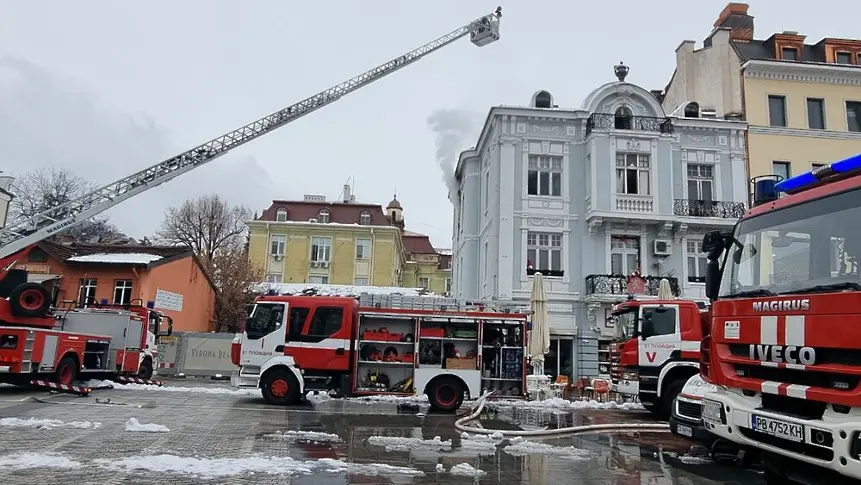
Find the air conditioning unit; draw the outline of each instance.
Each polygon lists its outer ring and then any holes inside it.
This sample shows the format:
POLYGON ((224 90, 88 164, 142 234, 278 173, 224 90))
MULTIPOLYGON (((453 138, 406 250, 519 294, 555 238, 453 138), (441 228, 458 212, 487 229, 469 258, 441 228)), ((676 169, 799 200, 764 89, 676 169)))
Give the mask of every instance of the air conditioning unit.
POLYGON ((315 218, 310 218, 308 222, 312 223, 316 223, 319 221, 315 218))
POLYGON ((653 253, 657 256, 668 256, 672 254, 672 243, 670 240, 660 239, 656 239, 654 242, 653 253))
POLYGON ((281 254, 271 254, 272 258, 276 261, 280 261, 283 259, 283 255, 281 254))
POLYGON ((330 264, 329 262, 321 262, 320 265, 321 268, 328 268, 330 264))
POLYGON ((312 268, 317 268, 319 263, 316 261, 311 261, 310 264, 312 268))

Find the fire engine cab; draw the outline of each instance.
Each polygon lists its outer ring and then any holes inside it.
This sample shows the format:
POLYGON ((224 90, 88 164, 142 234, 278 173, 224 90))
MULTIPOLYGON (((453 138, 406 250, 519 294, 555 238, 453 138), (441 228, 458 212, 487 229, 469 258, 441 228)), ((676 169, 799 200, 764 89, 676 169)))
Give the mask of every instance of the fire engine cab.
POLYGON ((719 388, 705 395, 701 414, 709 431, 723 438, 761 451, 767 483, 838 483, 851 478, 855 484, 861 477, 861 276, 858 263, 861 249, 861 154, 782 181, 775 177, 754 178, 754 205, 735 227, 732 234, 707 233, 702 246, 708 253, 706 292, 713 301, 710 332, 703 343, 701 375, 719 388))
POLYGON ((240 369, 230 378, 234 387, 261 388, 264 399, 271 404, 293 404, 309 391, 332 391, 339 396, 426 394, 433 409, 455 411, 464 400, 477 397, 485 390, 493 390, 497 396, 525 397, 527 314, 516 312, 515 304, 463 302, 450 298, 394 296, 363 294, 360 298, 312 296, 259 296, 242 331, 233 341, 232 360, 240 369))
POLYGON ((660 417, 669 418, 673 400, 691 376, 698 373, 700 349, 705 311, 703 306, 692 300, 673 299, 669 300, 638 300, 632 298, 614 307, 611 316, 615 324, 616 334, 610 349, 612 387, 617 393, 628 396, 637 396, 644 407, 660 417))

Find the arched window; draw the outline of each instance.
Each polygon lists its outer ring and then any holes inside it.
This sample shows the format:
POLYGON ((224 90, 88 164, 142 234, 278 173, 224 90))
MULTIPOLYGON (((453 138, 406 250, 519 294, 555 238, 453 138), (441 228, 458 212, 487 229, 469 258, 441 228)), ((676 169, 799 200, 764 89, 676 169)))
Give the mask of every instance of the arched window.
POLYGON ((624 106, 617 109, 615 113, 615 129, 624 130, 631 130, 633 122, 633 113, 628 107, 624 107, 624 106))
POLYGON ((534 103, 536 108, 551 108, 552 99, 550 93, 546 91, 541 91, 536 94, 534 103))
POLYGON ((330 221, 330 213, 328 209, 323 209, 319 211, 318 216, 318 222, 321 223, 329 223, 330 221))
POLYGON ((685 106, 684 113, 685 118, 698 118, 700 114, 700 109, 698 103, 694 102, 690 102, 685 106))
POLYGON ((276 213, 276 222, 286 222, 288 219, 288 213, 286 209, 280 208, 279 208, 276 213))
POLYGON ((360 225, 371 225, 371 216, 370 212, 366 211, 362 211, 360 215, 359 222, 360 225))

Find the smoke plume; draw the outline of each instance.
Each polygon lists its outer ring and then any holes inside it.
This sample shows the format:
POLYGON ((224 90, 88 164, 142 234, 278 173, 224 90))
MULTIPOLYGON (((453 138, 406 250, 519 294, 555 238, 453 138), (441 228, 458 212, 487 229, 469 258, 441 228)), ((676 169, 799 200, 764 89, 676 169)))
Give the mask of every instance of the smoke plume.
POLYGON ((428 125, 436 135, 436 160, 442 172, 443 178, 451 198, 455 201, 458 188, 454 172, 458 152, 464 148, 465 139, 470 135, 472 124, 471 120, 467 113, 459 110, 440 109, 433 112, 427 120, 428 125))

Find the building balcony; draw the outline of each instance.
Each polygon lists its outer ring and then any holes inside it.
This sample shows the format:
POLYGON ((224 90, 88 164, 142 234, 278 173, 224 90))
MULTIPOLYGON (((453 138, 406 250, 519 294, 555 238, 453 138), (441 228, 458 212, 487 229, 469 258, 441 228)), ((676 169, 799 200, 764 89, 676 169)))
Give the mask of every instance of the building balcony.
POLYGON ((655 207, 654 197, 650 195, 620 194, 616 193, 615 196, 615 211, 619 212, 628 213, 650 214, 654 212, 655 207))
POLYGON ((657 297, 661 279, 667 279, 670 285, 672 294, 677 297, 682 293, 677 278, 673 277, 645 276, 641 277, 645 282, 645 287, 640 291, 635 290, 629 283, 629 276, 621 275, 597 274, 585 276, 585 295, 613 295, 625 297, 630 294, 635 294, 657 297))
POLYGON ((674 215, 680 216, 718 218, 727 219, 737 219, 742 217, 746 211, 745 204, 740 202, 724 201, 694 200, 686 199, 674 199, 674 215))
POLYGON ((528 276, 532 276, 536 273, 540 273, 546 277, 560 277, 560 278, 564 276, 564 270, 556 270, 538 269, 527 267, 526 271, 528 276))
POLYGON ((664 134, 672 134, 674 130, 671 118, 666 118, 639 116, 627 116, 605 113, 594 113, 587 119, 586 130, 587 137, 593 131, 622 130, 653 132, 664 134))

